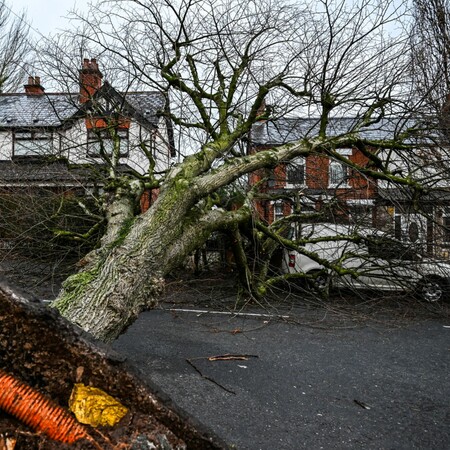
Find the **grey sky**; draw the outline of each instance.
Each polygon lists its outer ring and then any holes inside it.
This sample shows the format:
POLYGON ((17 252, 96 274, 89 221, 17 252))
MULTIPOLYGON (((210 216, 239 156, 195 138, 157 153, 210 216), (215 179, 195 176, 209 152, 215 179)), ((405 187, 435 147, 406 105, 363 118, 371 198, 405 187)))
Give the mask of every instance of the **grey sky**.
POLYGON ((86 10, 88 5, 88 0, 7 0, 8 4, 17 15, 23 10, 27 11, 28 22, 36 29, 45 36, 55 31, 59 28, 66 28, 68 25, 68 20, 63 16, 67 16, 69 11, 75 8, 79 10, 86 10))

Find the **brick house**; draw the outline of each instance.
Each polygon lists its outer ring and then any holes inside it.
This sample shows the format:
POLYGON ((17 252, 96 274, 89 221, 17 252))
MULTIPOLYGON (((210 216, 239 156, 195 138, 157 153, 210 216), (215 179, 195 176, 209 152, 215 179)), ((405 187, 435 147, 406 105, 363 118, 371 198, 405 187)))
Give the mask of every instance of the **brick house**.
MULTIPOLYGON (((299 157, 269 170, 261 170, 250 175, 249 182, 252 187, 259 183, 260 197, 254 204, 259 216, 269 224, 297 210, 310 216, 311 220, 355 223, 384 229, 395 234, 399 239, 416 243, 427 253, 448 257, 450 246, 450 190, 448 180, 442 180, 439 186, 434 185, 432 191, 421 196, 420 200, 413 201, 413 193, 408 189, 371 179, 350 168, 338 160, 322 155, 310 155, 305 158, 299 157)), ((263 120, 254 125, 248 141, 248 153, 254 152, 317 135, 319 122, 316 118, 279 118, 275 120, 263 120)), ((359 132, 361 137, 371 140, 389 139, 397 132, 398 122, 386 119, 359 132)), ((425 166, 430 160, 433 145, 422 142, 413 156, 398 158, 402 165, 406 161, 413 166, 406 169, 411 172, 425 166)), ((336 136, 348 133, 356 123, 353 118, 333 118, 329 124, 329 132, 336 136)), ((359 166, 365 166, 369 160, 358 148, 344 148, 337 151, 359 166)))
MULTIPOLYGON (((260 171, 250 176, 250 184, 253 185, 264 178, 269 179, 264 184, 263 191, 271 196, 280 196, 280 201, 269 199, 257 202, 257 208, 261 217, 270 224, 277 218, 292 213, 293 203, 287 199, 296 196, 303 212, 317 212, 326 204, 333 200, 335 217, 346 221, 350 216, 361 215, 362 210, 372 215, 372 207, 377 196, 377 184, 358 173, 350 171, 348 167, 340 162, 321 155, 310 155, 305 158, 299 157, 291 161, 279 165, 269 174, 264 171, 260 171), (283 201, 282 196, 286 196, 287 200, 283 201)), ((253 127, 249 141, 249 153, 295 141, 316 133, 318 126, 318 119, 299 119, 281 118, 274 121, 261 121, 253 127)), ((357 148, 345 148, 337 150, 341 155, 360 165, 364 165, 369 161, 357 148)), ((349 129, 353 120, 344 118, 331 124, 337 134, 349 129)), ((365 220, 373 221, 371 217, 365 220)))

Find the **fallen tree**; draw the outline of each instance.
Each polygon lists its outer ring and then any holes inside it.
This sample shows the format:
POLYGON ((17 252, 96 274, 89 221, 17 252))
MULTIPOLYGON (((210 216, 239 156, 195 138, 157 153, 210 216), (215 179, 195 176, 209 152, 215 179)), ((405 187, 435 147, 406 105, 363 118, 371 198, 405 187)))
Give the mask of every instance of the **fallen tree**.
MULTIPOLYGON (((119 160, 119 145, 115 146, 116 155, 108 158, 112 173, 106 204, 107 230, 100 247, 86 256, 82 270, 68 279, 53 305, 64 316, 98 338, 108 342, 115 339, 143 310, 154 306, 164 285, 164 277, 203 243, 214 230, 229 228, 234 233, 237 225, 254 217, 252 205, 253 189, 243 191, 245 197, 240 203, 225 207, 217 192, 258 169, 271 168, 298 156, 316 155, 333 158, 365 177, 408 187, 419 192, 424 189, 419 181, 408 174, 390 171, 389 160, 381 159, 380 152, 411 149, 406 141, 414 132, 410 120, 408 69, 405 47, 407 39, 395 27, 402 12, 386 1, 364 0, 349 7, 345 1, 325 1, 298 7, 285 2, 175 2, 162 0, 157 2, 133 1, 127 9, 127 2, 100 2, 81 23, 79 30, 68 37, 58 53, 41 51, 51 68, 65 60, 68 67, 80 48, 71 49, 70 44, 82 45, 82 51, 110 56, 111 76, 137 86, 148 86, 169 93, 172 103, 169 118, 179 129, 179 142, 187 156, 156 180, 151 172, 145 180, 122 177, 114 172, 114 163, 119 160), (309 130, 301 140, 247 155, 246 143, 254 126, 262 121, 292 114, 309 114, 317 118, 314 130, 309 130), (399 126, 383 139, 363 139, 359 132, 392 117, 400 117, 399 126), (146 213, 136 216, 133 205, 147 184, 159 188, 159 198, 146 213), (331 117, 349 113, 354 117, 351 126, 344 130, 330 130, 331 117), (340 153, 339 148, 359 148, 367 158, 363 165, 353 162, 340 153), (274 105, 269 114, 266 104, 274 105), (390 34, 389 25, 396 31, 390 34)), ((261 292, 258 286, 249 286, 250 291, 261 292)))

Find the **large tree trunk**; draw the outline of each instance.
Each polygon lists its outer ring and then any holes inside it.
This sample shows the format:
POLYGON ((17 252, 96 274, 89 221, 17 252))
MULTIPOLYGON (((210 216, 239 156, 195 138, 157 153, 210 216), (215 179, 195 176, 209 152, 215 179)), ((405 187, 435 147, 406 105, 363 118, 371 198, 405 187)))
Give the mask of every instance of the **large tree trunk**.
POLYGON ((128 219, 123 225, 121 230, 116 231, 116 240, 108 239, 107 243, 90 258, 87 266, 80 272, 70 277, 63 285, 63 290, 53 304, 65 317, 97 338, 107 342, 114 340, 137 316, 141 311, 155 306, 164 287, 164 276, 178 265, 193 251, 202 245, 214 229, 247 215, 248 211, 242 211, 231 213, 219 210, 211 210, 202 213, 191 210, 196 198, 191 188, 186 182, 178 186, 174 182, 170 189, 163 190, 154 205, 146 213, 136 217, 132 224, 128 219))

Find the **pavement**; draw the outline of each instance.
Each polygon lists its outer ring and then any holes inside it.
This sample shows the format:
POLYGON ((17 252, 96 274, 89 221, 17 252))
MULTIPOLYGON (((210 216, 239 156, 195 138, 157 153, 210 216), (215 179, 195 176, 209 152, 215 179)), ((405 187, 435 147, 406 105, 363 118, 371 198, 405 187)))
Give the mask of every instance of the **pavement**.
POLYGON ((392 311, 385 311, 384 315, 367 317, 354 307, 337 313, 335 308, 306 304, 273 308, 269 311, 260 305, 246 308, 217 307, 217 291, 206 300, 195 302, 196 294, 194 290, 188 302, 169 301, 156 310, 145 312, 113 345, 114 349, 125 356, 144 378, 159 386, 173 401, 235 448, 243 449, 450 449, 450 319, 441 315, 407 315, 408 304, 402 303, 396 310, 396 319, 392 320, 392 311))

